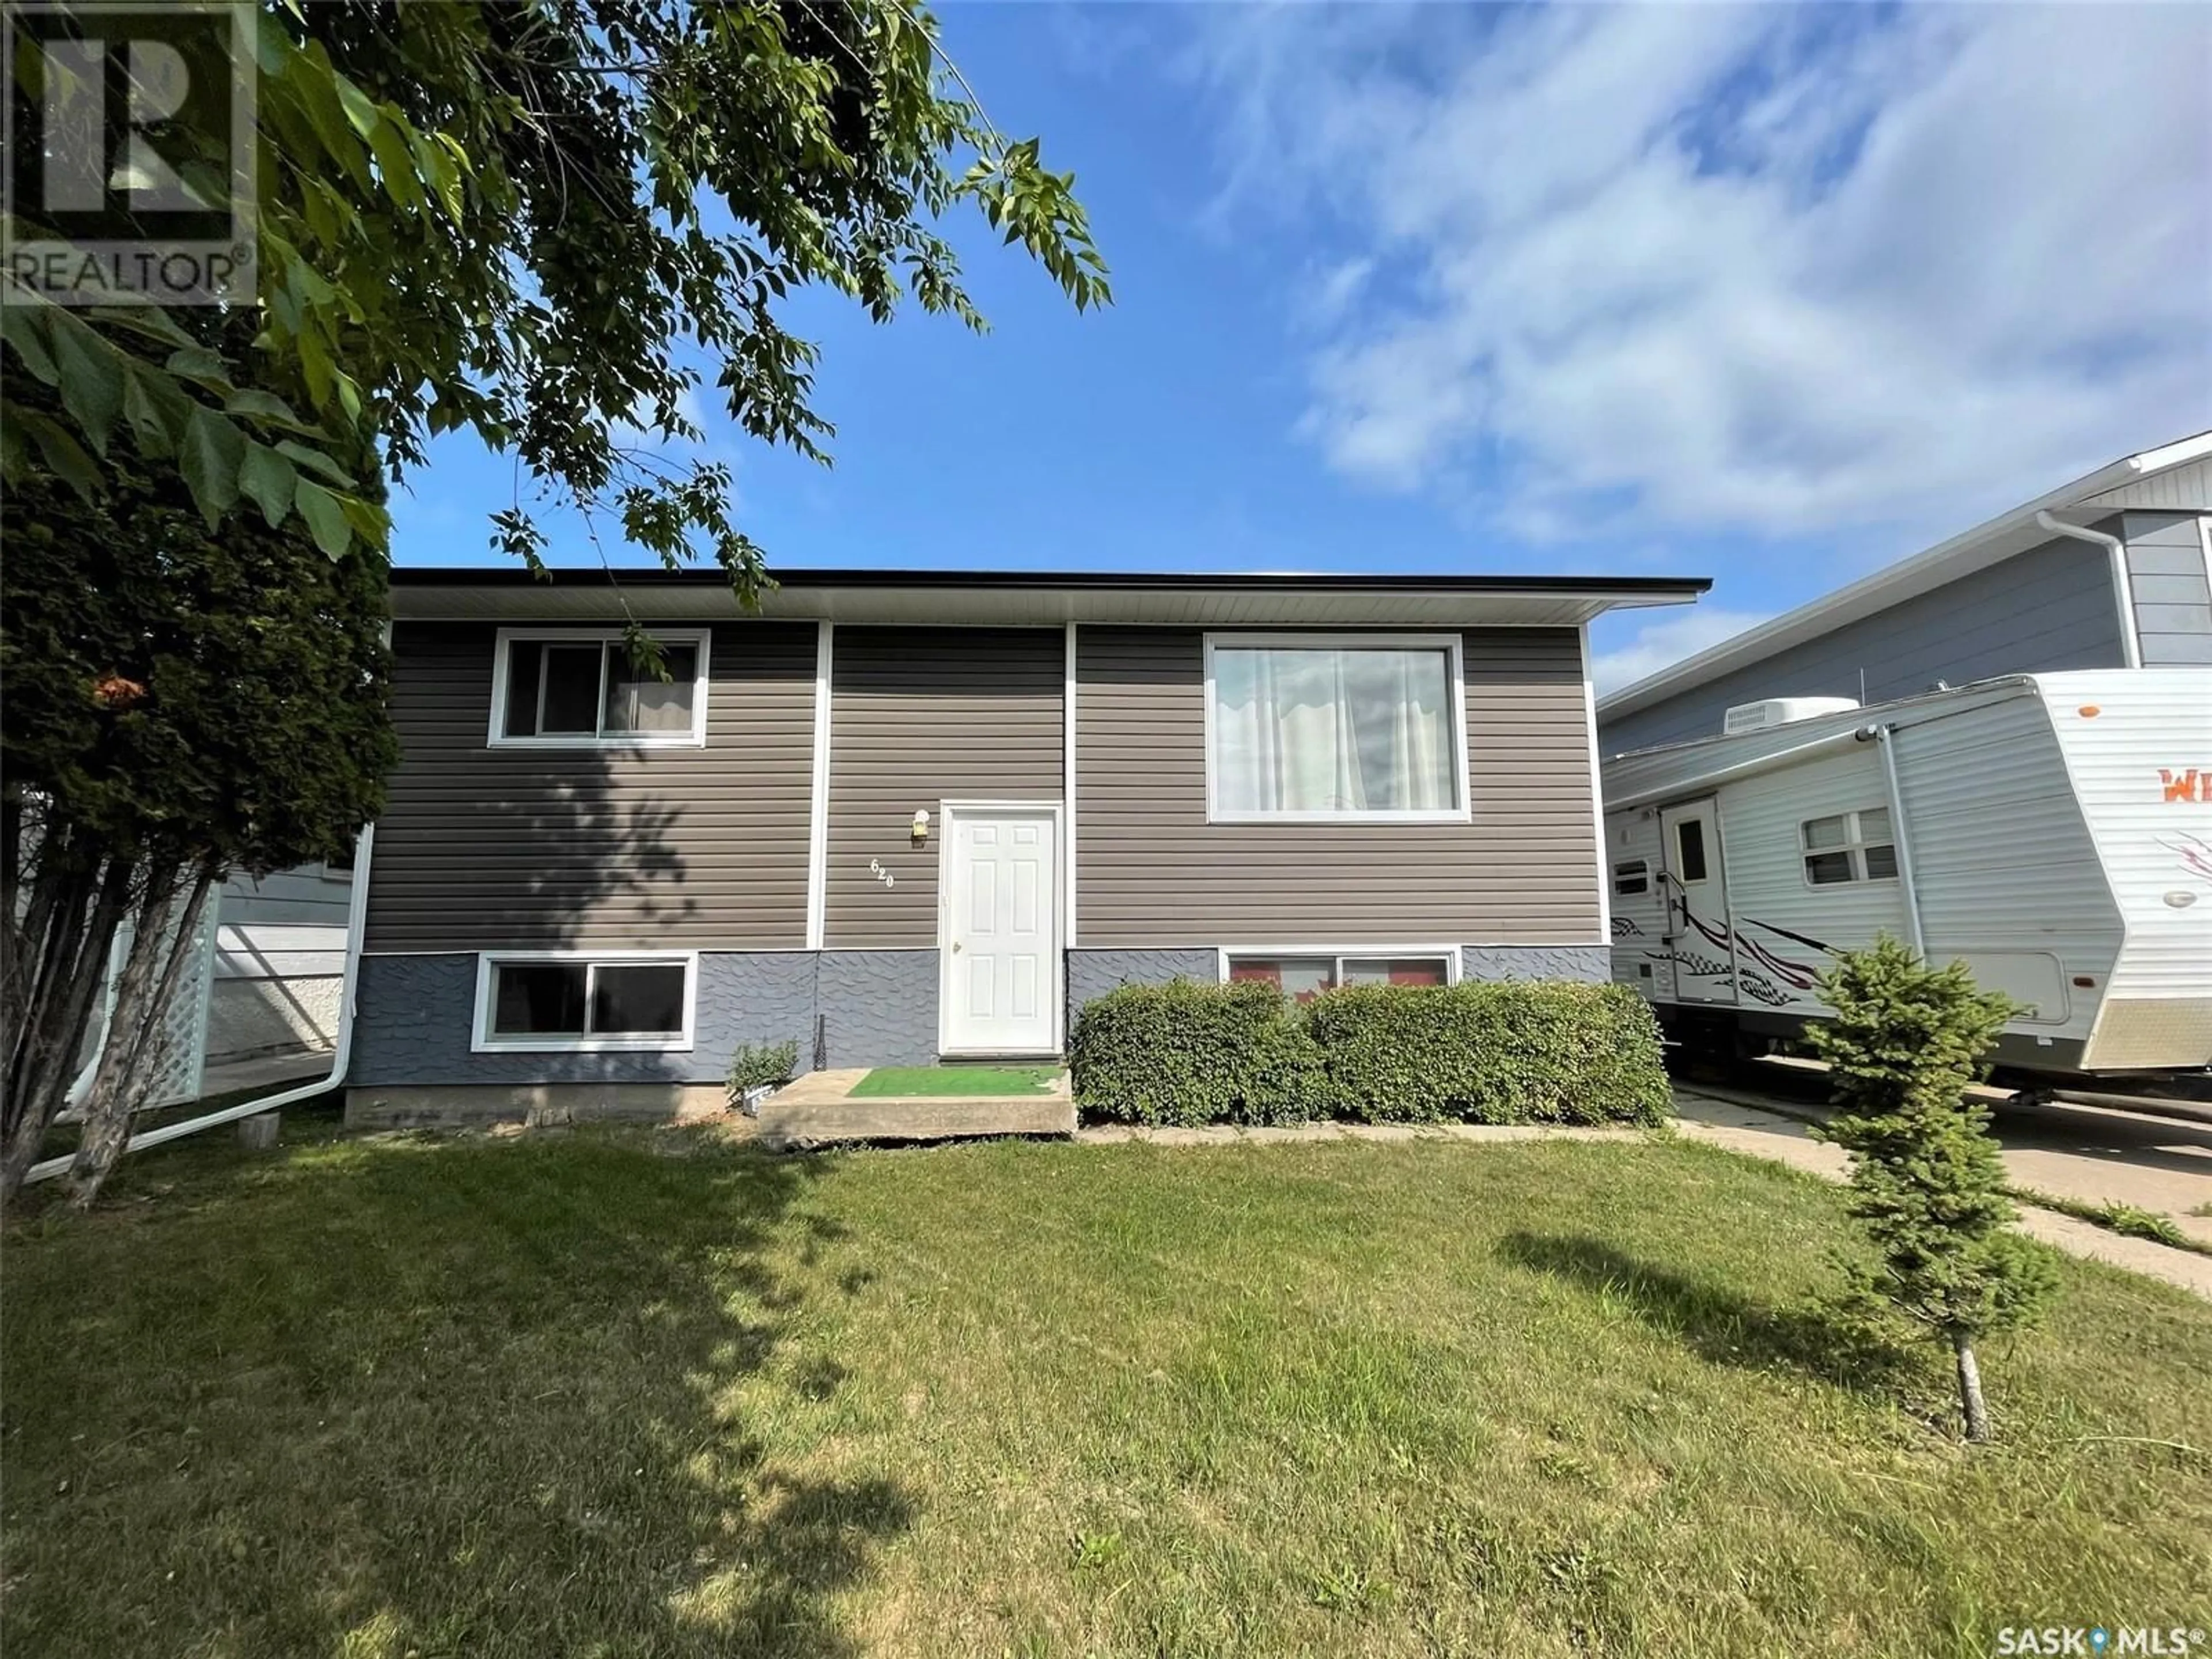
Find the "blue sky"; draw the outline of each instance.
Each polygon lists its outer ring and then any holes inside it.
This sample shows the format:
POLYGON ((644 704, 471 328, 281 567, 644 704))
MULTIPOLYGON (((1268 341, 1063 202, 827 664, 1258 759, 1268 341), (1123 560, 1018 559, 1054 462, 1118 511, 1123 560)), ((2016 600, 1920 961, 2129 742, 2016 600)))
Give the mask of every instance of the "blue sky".
MULTIPOLYGON (((1003 131, 1043 136, 1048 165, 1073 169, 1116 287, 1113 308, 1079 318, 1042 275, 975 224, 954 225, 988 336, 914 312, 880 329, 829 295, 797 299, 791 320, 823 347, 816 405, 838 425, 832 471, 749 443, 710 408, 708 449, 735 463, 744 523, 775 564, 1184 570, 1285 569, 1699 573, 1717 580, 1695 611, 1629 613, 1598 625, 1601 678, 1620 684, 2111 459, 2212 423, 2212 16, 2198 8, 1049 6, 1004 3, 946 7, 945 41, 1003 131)), ((511 500, 512 464, 450 437, 393 501, 402 564, 491 562, 485 516, 511 500)), ((597 562, 577 526, 552 521, 556 562, 597 562)))

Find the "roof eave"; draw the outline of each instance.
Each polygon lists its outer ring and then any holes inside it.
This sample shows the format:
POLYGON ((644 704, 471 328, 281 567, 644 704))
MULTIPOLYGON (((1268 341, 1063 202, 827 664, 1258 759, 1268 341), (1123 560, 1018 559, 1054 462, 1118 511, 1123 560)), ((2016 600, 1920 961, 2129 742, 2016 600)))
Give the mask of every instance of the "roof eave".
MULTIPOLYGON (((1347 622, 1379 626, 1514 624, 1575 625, 1614 608, 1687 604, 1711 586, 1707 578, 1352 575, 1292 574, 1144 575, 1120 573, 894 572, 783 570, 762 597, 757 615, 769 618, 1030 625, 1066 623, 1196 623, 1227 626, 1324 625, 1342 611, 1347 622)), ((723 574, 714 569, 559 572, 545 581, 518 568, 441 568, 393 571, 392 610, 398 619, 574 620, 614 605, 646 620, 744 617, 723 574)))

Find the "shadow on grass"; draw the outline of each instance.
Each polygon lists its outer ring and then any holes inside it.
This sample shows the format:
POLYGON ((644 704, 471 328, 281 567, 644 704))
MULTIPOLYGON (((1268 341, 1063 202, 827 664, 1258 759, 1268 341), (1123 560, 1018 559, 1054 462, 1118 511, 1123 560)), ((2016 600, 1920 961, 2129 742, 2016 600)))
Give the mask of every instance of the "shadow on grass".
POLYGON ((205 1651, 366 1655, 787 1655, 829 1659, 860 1651, 833 1607, 917 1516, 908 1492, 874 1472, 824 1473, 810 1458, 853 1356, 823 1351, 818 1304, 849 1295, 857 1243, 811 1206, 835 1160, 777 1160, 725 1148, 666 1157, 648 1137, 578 1135, 337 1144, 270 1162, 201 1164, 139 1193, 127 1176, 95 1214, 15 1227, 7 1243, 5 1449, 9 1468, 8 1644, 30 1652, 205 1651))
POLYGON ((1892 1390, 1911 1368, 1910 1358, 1838 1306, 1773 1307, 1717 1284, 1639 1260, 1588 1235, 1557 1236, 1516 1231, 1500 1239, 1500 1253, 1511 1262, 1622 1299, 1649 1324, 1680 1341, 1707 1362, 1761 1370, 1786 1369, 1852 1391, 1871 1393, 1892 1390))

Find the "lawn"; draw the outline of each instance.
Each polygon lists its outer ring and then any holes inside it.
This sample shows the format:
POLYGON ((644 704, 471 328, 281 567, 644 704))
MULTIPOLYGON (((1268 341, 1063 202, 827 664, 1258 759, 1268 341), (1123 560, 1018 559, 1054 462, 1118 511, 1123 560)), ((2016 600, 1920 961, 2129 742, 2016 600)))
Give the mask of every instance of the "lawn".
POLYGON ((1984 1354, 2002 1441, 1971 1454, 1954 1441, 1937 1356, 1885 1357, 1820 1309, 1840 1213, 1834 1192, 1778 1170, 1678 1143, 1349 1144, 1194 1148, 988 1145, 774 1161, 698 1131, 317 1140, 261 1160, 209 1143, 134 1160, 90 1218, 24 1218, 5 1239, 5 1644, 21 1654, 261 1656, 1040 1654, 1988 1654, 2008 1624, 2212 1622, 2212 1305, 2070 1259, 2052 1323, 1984 1354))

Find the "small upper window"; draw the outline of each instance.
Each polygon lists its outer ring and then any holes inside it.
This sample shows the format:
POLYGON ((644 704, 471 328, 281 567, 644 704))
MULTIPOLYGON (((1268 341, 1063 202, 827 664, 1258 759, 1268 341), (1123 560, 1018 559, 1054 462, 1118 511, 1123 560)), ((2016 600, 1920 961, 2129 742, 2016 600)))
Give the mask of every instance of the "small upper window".
POLYGON ((1216 821, 1436 820, 1465 818, 1467 763, 1460 716, 1461 653, 1455 635, 1220 635, 1206 641, 1209 815, 1216 821))
POLYGON ((1887 808, 1878 807, 1813 818, 1802 824, 1801 836, 1805 878, 1809 885, 1828 885, 1897 878, 1899 870, 1887 808))
POLYGON ((605 744, 629 746, 696 746, 703 741, 707 682, 707 637, 700 632, 659 635, 665 678, 635 661, 620 634, 598 631, 532 636, 502 631, 499 640, 491 742, 570 747, 605 744))
POLYGON ((689 957, 598 959, 520 956, 484 957, 477 1047, 480 1048, 681 1048, 690 1047, 692 959, 689 957))
POLYGON ((1639 859, 1615 863, 1612 867, 1613 890, 1616 895, 1624 896, 1643 895, 1649 890, 1649 868, 1647 860, 1639 859))

